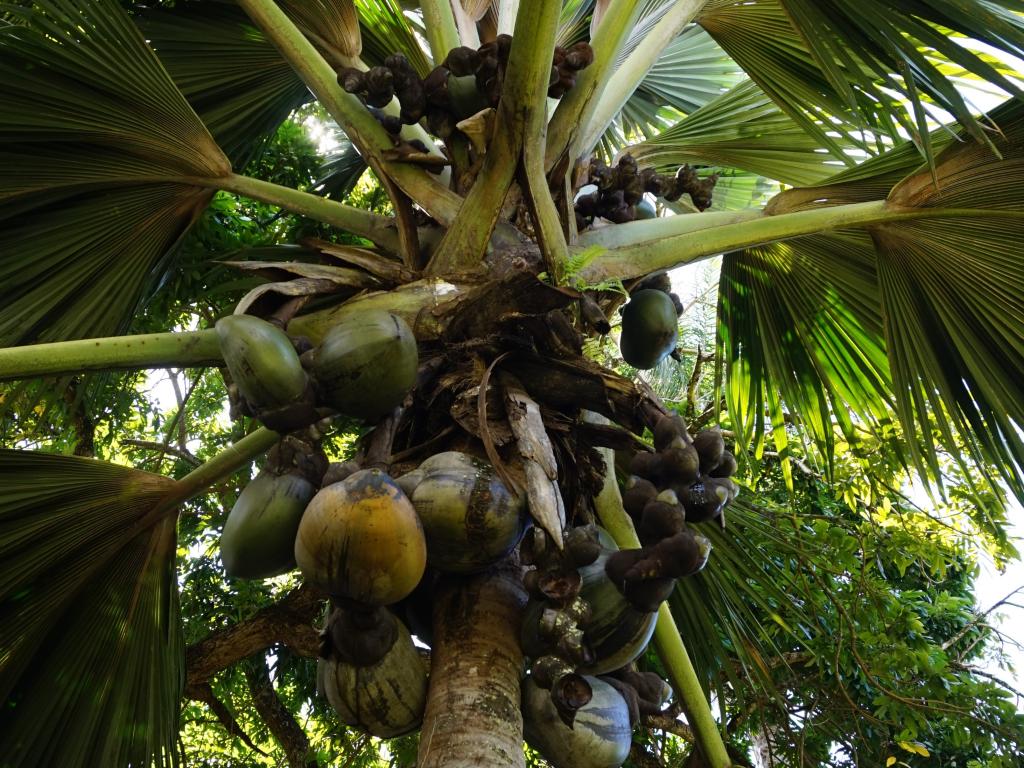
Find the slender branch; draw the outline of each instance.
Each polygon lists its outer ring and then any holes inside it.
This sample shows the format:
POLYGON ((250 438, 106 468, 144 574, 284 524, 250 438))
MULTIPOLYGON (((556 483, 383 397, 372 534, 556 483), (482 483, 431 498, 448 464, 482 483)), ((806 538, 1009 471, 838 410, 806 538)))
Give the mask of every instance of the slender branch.
POLYGON ((147 368, 217 366, 223 363, 216 332, 211 329, 191 332, 173 332, 117 337, 94 338, 15 347, 0 349, 0 381, 93 371, 147 368))
POLYGON ((446 57, 448 52, 461 45, 458 31, 449 0, 423 0, 421 3, 425 32, 435 65, 440 65, 446 57))
POLYGON ((309 217, 367 239, 394 254, 400 253, 399 236, 392 219, 313 194, 236 173, 229 176, 208 180, 219 188, 253 199, 272 204, 301 215, 309 217))
MULTIPOLYGON (((660 606, 654 637, 655 646, 669 676, 672 684, 687 715, 687 719, 694 732, 695 739, 711 768, 728 768, 731 764, 720 732, 668 605, 664 603, 660 606)), ((601 525, 607 529, 620 548, 636 549, 641 546, 631 520, 623 508, 614 470, 614 453, 608 449, 598 449, 605 460, 606 469, 603 487, 595 501, 595 506, 601 525)))
POLYGON ((321 609, 323 596, 304 586, 291 591, 279 601, 260 610, 250 617, 228 627, 216 630, 202 640, 189 646, 186 651, 186 695, 192 696, 218 672, 278 643, 282 643, 300 656, 312 658, 318 654, 319 636, 313 624, 321 609))
POLYGON ((134 439, 124 439, 120 441, 122 445, 128 445, 158 452, 161 454, 171 454, 181 459, 192 466, 197 467, 202 464, 201 460, 186 449, 159 442, 134 439))
POLYGON ((245 666, 245 674, 255 709, 284 750, 289 768, 312 768, 318 765, 315 753, 311 748, 308 738, 291 713, 278 696, 271 681, 264 656, 260 655, 245 666))
POLYGON ((281 52, 332 117, 336 120, 370 165, 391 177, 400 188, 442 224, 449 224, 455 216, 461 202, 460 198, 433 179, 423 170, 404 163, 385 160, 382 153, 393 145, 385 130, 354 95, 346 93, 337 82, 335 71, 300 30, 272 0, 239 0, 239 4, 281 52))
MULTIPOLYGON (((472 269, 478 265, 484 254, 522 155, 524 142, 534 140, 535 134, 544 124, 546 109, 546 95, 561 4, 543 0, 524 0, 522 11, 517 18, 514 40, 505 74, 496 122, 501 128, 492 138, 479 176, 468 194, 458 215, 439 245, 427 269, 428 274, 445 274, 472 269)), ((542 191, 533 189, 535 196, 539 198, 542 191)), ((552 232, 546 232, 550 241, 554 239, 552 232)))
POLYGON ((980 624, 993 612, 1000 607, 1006 604, 1016 595, 1024 590, 1024 585, 1016 588, 1001 599, 996 602, 987 609, 976 616, 973 620, 969 622, 955 635, 941 645, 941 650, 946 651, 958 642, 969 632, 980 624))
POLYGON ((579 157, 591 151, 612 121, 632 95, 666 48, 706 4, 708 0, 678 0, 671 4, 657 24, 644 36, 642 42, 616 70, 600 93, 589 117, 581 126, 580 131, 570 149, 570 157, 579 157))
MULTIPOLYGON (((640 4, 638 0, 617 0, 608 7, 591 41, 595 57, 593 63, 580 73, 575 85, 560 102, 549 125, 545 159, 545 170, 549 173, 567 153, 582 125, 586 124, 593 109, 596 98, 602 93, 614 67, 618 53, 627 37, 640 4)), ((576 157, 570 156, 570 161, 574 161, 576 157)))
POLYGON ((644 241, 610 250, 596 256, 579 271, 578 278, 584 284, 595 284, 610 278, 628 279, 661 269, 671 268, 733 250, 825 231, 928 218, 963 218, 1024 219, 1023 211, 934 208, 900 208, 889 206, 884 199, 776 215, 747 215, 734 223, 696 229, 687 222, 675 223, 675 219, 705 218, 708 214, 694 214, 663 218, 656 221, 669 223, 663 227, 644 228, 644 241), (662 239, 648 239, 655 229, 663 231, 662 239), (672 232, 677 228, 686 232, 672 232))
POLYGON ((217 698, 208 682, 190 691, 189 698, 199 701, 207 705, 219 723, 230 736, 239 738, 247 747, 262 755, 267 754, 254 744, 252 740, 239 724, 229 708, 217 698))

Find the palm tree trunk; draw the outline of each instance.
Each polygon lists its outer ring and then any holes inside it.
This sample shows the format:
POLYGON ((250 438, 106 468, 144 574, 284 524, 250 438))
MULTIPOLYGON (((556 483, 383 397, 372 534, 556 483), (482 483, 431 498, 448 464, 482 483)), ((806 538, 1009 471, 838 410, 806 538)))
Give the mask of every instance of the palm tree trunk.
POLYGON ((506 567, 471 579, 449 579, 436 588, 433 617, 434 629, 430 685, 421 736, 417 766, 421 768, 521 768, 525 765, 520 707, 520 680, 523 673, 523 657, 519 645, 521 615, 525 594, 515 568, 506 567))

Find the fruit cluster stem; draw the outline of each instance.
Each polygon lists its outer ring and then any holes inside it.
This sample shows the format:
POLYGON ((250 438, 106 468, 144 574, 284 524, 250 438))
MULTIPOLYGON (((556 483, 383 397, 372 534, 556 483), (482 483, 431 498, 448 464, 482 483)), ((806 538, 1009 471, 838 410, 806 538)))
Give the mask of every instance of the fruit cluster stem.
MULTIPOLYGON (((656 649, 668 673, 673 688, 682 704, 699 746, 710 768, 728 768, 731 763, 719 730, 671 612, 663 602, 659 610, 654 639, 656 649)), ((614 469, 614 453, 609 449, 599 449, 606 463, 605 481, 601 491, 594 501, 600 523, 607 529, 621 549, 635 549, 641 546, 631 520, 623 508, 614 469)))

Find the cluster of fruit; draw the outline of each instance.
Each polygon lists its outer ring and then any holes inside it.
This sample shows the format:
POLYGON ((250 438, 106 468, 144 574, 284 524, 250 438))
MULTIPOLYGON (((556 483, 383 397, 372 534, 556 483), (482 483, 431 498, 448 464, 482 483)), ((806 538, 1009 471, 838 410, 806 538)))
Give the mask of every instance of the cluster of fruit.
MULTIPOLYGON (((501 33, 492 41, 486 42, 477 49, 461 46, 450 51, 442 64, 421 79, 403 54, 394 54, 385 59, 384 64, 364 71, 352 68, 343 68, 338 73, 338 83, 348 92, 359 96, 390 134, 397 136, 403 125, 412 125, 425 118, 427 131, 444 140, 454 133, 458 123, 481 109, 498 105, 512 44, 511 36, 501 33), (450 89, 450 78, 473 78, 477 98, 466 98, 465 88, 460 99, 454 99, 450 89), (399 115, 381 112, 393 99, 397 97, 400 107, 399 115)), ((555 48, 549 83, 548 96, 559 98, 575 84, 577 73, 593 62, 593 53, 588 43, 580 42, 567 49, 555 48)))
POLYGON ((630 469, 632 476, 628 479, 623 496, 623 507, 633 519, 639 536, 645 547, 659 547, 686 529, 685 524, 720 520, 726 504, 736 496, 739 488, 731 478, 737 470, 737 462, 732 453, 726 450, 723 437, 719 430, 705 430, 691 438, 678 414, 666 414, 659 419, 654 430, 654 452, 639 452, 632 458, 630 469))
POLYGON ((598 158, 593 158, 589 166, 588 183, 596 187, 595 191, 577 196, 574 205, 577 227, 581 231, 591 225, 597 216, 615 223, 623 223, 639 219, 648 219, 657 217, 655 206, 644 197, 645 192, 672 202, 689 193, 695 207, 702 211, 710 206, 713 189, 718 177, 714 174, 702 179, 688 164, 680 167, 675 175, 660 174, 651 168, 639 169, 635 159, 627 153, 622 156, 613 168, 598 158))
POLYGON ((630 301, 621 309, 622 319, 620 338, 620 351, 625 362, 636 368, 645 370, 655 367, 666 357, 674 353, 678 337, 678 318, 684 309, 678 296, 671 291, 671 283, 667 273, 661 272, 644 279, 634 289, 630 295, 630 301))

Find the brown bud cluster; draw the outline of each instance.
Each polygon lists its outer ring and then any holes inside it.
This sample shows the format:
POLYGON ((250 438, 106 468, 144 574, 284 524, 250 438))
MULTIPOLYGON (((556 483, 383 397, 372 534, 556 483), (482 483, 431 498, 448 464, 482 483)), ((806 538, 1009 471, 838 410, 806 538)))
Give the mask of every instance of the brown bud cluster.
MULTIPOLYGON (((503 34, 475 49, 463 46, 452 49, 442 63, 421 80, 403 54, 391 54, 382 64, 365 71, 345 67, 338 72, 338 82, 345 91, 359 96, 389 133, 396 136, 403 125, 411 125, 425 119, 427 130, 442 139, 447 139, 456 129, 457 123, 470 115, 458 114, 451 101, 449 91, 449 77, 473 77, 485 104, 492 107, 498 105, 512 45, 511 35, 503 34), (400 116, 387 116, 381 110, 397 97, 401 108, 400 116)), ((554 52, 548 94, 557 99, 574 85, 577 73, 593 62, 593 52, 588 43, 580 42, 567 49, 557 47, 554 52)))
POLYGON ((609 166, 599 159, 592 159, 587 182, 596 186, 596 191, 576 198, 575 207, 578 231, 591 225, 595 217, 602 217, 614 223, 623 223, 640 218, 652 218, 656 215, 650 203, 644 200, 644 194, 648 193, 671 202, 677 200, 684 194, 689 194, 695 206, 702 211, 711 205, 713 187, 719 177, 715 174, 702 179, 689 165, 682 166, 675 175, 659 174, 652 168, 639 169, 635 159, 627 153, 623 155, 615 166, 609 166))
POLYGON ((623 506, 633 520, 643 547, 635 550, 622 550, 609 557, 605 572, 638 610, 653 611, 672 592, 675 579, 695 573, 704 567, 710 552, 710 542, 687 524, 716 520, 723 521, 724 507, 737 495, 738 487, 731 479, 736 470, 735 458, 726 448, 719 430, 704 430, 692 438, 678 414, 664 414, 653 429, 655 451, 635 453, 630 468, 632 474, 623 492, 623 506))

